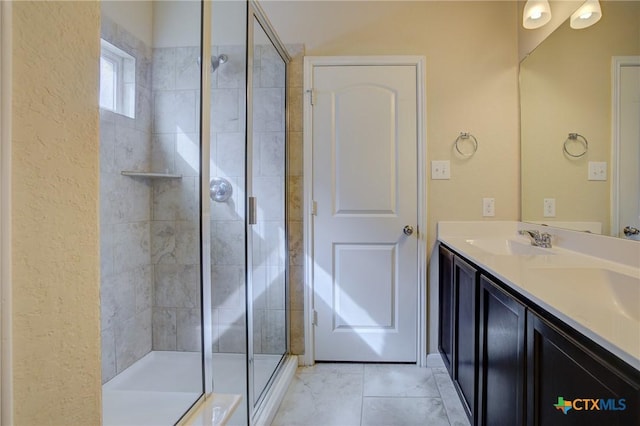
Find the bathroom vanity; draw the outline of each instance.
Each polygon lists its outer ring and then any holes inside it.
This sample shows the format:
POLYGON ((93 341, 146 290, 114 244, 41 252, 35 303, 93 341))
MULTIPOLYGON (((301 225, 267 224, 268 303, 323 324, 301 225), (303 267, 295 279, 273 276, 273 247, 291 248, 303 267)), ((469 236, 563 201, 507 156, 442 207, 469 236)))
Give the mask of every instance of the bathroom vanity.
POLYGON ((517 231, 525 229, 546 230, 534 225, 516 222, 441 222, 438 227, 439 325, 438 348, 464 405, 472 425, 569 425, 578 424, 637 425, 640 420, 640 244, 582 233, 552 229, 553 248, 534 247, 517 231))

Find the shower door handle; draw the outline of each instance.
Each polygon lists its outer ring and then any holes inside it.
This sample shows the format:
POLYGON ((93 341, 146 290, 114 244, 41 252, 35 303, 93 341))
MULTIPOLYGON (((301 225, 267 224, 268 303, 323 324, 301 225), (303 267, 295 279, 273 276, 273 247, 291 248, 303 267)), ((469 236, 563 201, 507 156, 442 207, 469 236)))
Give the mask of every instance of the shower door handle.
POLYGON ((248 223, 249 225, 253 225, 257 224, 257 198, 255 197, 250 197, 252 196, 248 197, 248 223))

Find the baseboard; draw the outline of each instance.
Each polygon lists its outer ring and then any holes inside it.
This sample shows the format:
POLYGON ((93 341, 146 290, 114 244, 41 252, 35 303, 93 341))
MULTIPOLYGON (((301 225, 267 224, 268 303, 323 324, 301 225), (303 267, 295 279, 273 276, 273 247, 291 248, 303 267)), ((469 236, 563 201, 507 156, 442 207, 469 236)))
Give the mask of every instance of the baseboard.
POLYGON ((256 426, 269 426, 272 422, 292 380, 293 380, 298 364, 298 357, 294 355, 290 355, 286 359, 281 371, 273 384, 269 393, 255 417, 253 423, 256 426))
POLYGON ((305 363, 305 355, 297 355, 298 361, 298 366, 308 366, 305 363))
POLYGON ((425 366, 432 368, 444 368, 445 366, 444 362, 440 353, 429 353, 427 356, 427 365, 425 366))

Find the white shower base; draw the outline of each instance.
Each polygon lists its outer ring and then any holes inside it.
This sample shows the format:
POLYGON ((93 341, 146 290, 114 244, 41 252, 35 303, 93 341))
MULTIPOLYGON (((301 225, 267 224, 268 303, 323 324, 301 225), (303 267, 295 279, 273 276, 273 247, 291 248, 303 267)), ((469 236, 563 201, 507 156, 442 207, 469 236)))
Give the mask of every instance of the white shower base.
POLYGON ((196 352, 152 351, 121 373, 103 385, 103 426, 154 426, 175 424, 180 418, 200 396, 202 392, 201 363, 201 354, 196 352))
MULTIPOLYGON (((229 393, 242 395, 243 399, 240 405, 227 423, 230 426, 243 426, 248 425, 246 401, 247 396, 246 387, 246 355, 242 354, 218 353, 213 353, 213 388, 215 393, 229 393)), ((281 355, 255 354, 254 359, 255 370, 254 377, 256 389, 263 389, 269 380, 273 372, 276 368, 282 357, 281 355)))
MULTIPOLYGON (((103 385, 103 426, 150 426, 173 425, 186 412, 202 393, 201 362, 201 354, 196 352, 153 351, 148 354, 108 382, 103 385)), ((246 356, 242 354, 217 354, 213 355, 214 393, 224 393, 239 394, 243 396, 243 400, 227 424, 234 426, 242 426, 247 424, 246 396, 246 356)), ((281 359, 280 355, 255 354, 255 382, 260 388, 266 384, 275 368, 281 359)))

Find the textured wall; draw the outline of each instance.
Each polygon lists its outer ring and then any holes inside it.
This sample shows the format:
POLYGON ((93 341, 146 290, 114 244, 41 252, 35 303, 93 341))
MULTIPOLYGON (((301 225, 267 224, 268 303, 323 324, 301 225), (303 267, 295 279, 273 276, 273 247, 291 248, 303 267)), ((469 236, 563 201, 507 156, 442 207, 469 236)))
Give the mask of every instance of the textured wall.
POLYGON ((98 107, 97 102, 99 43, 99 2, 13 2, 13 136, 12 199, 13 303, 14 423, 20 425, 95 425, 101 422, 98 212, 98 107))
POLYGON ((135 119, 106 110, 100 109, 100 185, 101 301, 102 381, 106 382, 149 352, 152 346, 151 325, 152 270, 150 251, 150 203, 152 190, 151 183, 145 179, 136 179, 121 175, 122 170, 148 171, 150 163, 151 115, 151 48, 132 34, 106 17, 102 16, 101 37, 135 58, 135 119))

